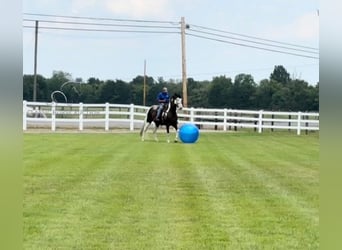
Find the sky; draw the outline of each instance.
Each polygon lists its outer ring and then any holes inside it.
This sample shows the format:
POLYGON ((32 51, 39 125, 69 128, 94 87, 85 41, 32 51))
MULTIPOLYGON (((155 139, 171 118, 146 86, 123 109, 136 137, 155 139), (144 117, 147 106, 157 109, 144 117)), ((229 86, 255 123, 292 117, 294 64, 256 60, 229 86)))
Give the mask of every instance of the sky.
POLYGON ((23 0, 23 74, 34 74, 35 29, 34 31, 35 19, 39 21, 38 40, 37 73, 49 78, 55 70, 70 73, 73 79, 81 78, 86 82, 91 76, 103 80, 114 80, 118 79, 129 82, 138 75, 143 75, 146 61, 146 74, 156 80, 160 77, 166 80, 182 81, 182 52, 180 28, 180 21, 183 16, 187 26, 185 38, 186 75, 198 81, 210 80, 214 77, 224 75, 233 79, 239 74, 251 74, 257 84, 263 79, 268 79, 275 66, 282 64, 293 79, 301 79, 314 86, 319 80, 319 0, 277 0, 233 1, 211 0, 23 0), (85 29, 98 31, 81 31, 74 29, 85 29), (109 32, 99 31, 105 29, 113 30, 109 32), (151 33, 147 31, 156 31, 164 33, 151 33))

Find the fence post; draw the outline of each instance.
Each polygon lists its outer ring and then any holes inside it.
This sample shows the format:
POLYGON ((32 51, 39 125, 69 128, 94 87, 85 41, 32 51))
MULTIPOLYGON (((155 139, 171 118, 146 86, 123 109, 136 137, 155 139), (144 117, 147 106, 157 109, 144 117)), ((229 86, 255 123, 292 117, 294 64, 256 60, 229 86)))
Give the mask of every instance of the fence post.
POLYGON ((79 104, 79 130, 82 131, 83 129, 83 104, 81 101, 79 104))
POLYGON ((130 131, 134 131, 134 105, 132 102, 130 105, 130 131))
POLYGON ((107 101, 105 104, 105 131, 108 131, 109 129, 109 104, 107 101))
POLYGON ((297 120, 297 135, 300 135, 301 133, 301 113, 299 110, 297 120))
MULTIPOLYGON (((231 108, 229 108, 228 113, 229 117, 230 116, 232 115, 231 110, 231 108)), ((228 128, 228 130, 231 130, 231 125, 229 125, 228 128)), ((231 118, 228 122, 230 123, 232 121, 231 118)))
POLYGON ((56 102, 52 102, 51 111, 51 130, 54 131, 56 130, 56 102))
POLYGON ((194 121, 194 109, 192 106, 190 109, 190 122, 193 123, 194 121))
POLYGON ((224 115, 223 126, 223 130, 226 131, 227 129, 227 110, 228 109, 224 108, 224 115))
POLYGON ((258 133, 262 133, 262 126, 263 120, 262 122, 263 114, 263 110, 259 110, 258 125, 258 133))
POLYGON ((27 130, 27 101, 24 100, 23 103, 23 130, 27 130))

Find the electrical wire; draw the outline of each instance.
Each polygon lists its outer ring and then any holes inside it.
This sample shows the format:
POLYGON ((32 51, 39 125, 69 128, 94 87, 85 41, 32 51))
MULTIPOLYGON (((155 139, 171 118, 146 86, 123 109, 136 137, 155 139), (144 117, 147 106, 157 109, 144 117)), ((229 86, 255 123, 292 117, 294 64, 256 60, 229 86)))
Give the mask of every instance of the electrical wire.
POLYGON ((249 45, 240 43, 232 42, 220 39, 212 38, 207 37, 199 35, 189 33, 185 33, 190 36, 191 36, 208 40, 217 41, 219 42, 231 44, 241 46, 257 49, 262 50, 274 52, 291 55, 303 57, 316 59, 320 59, 317 57, 300 54, 289 52, 277 50, 265 48, 249 45))
MULTIPOLYGON (((78 31, 97 32, 112 32, 135 33, 160 33, 177 34, 181 32, 167 31, 157 31, 139 30, 124 30, 106 29, 98 29, 82 28, 78 28, 60 27, 43 26, 39 26, 40 29, 60 30, 73 31, 78 31)), ((25 25, 22 27, 27 28, 35 28, 35 26, 25 25)))
MULTIPOLYGON (((33 13, 23 13, 27 16, 37 16, 41 18, 38 20, 27 18, 22 19, 25 22, 31 22, 36 21, 48 24, 58 24, 58 26, 39 26, 40 29, 75 31, 100 32, 111 32, 134 33, 157 33, 180 34, 180 22, 148 20, 124 19, 89 17, 76 16, 56 15, 33 13), (45 20, 41 17, 50 18, 57 18, 100 21, 102 22, 85 22, 67 21, 45 20), (123 29, 100 29, 86 28, 83 26, 119 27, 123 29), (144 23, 154 23, 163 24, 165 25, 144 25, 128 24, 133 22, 144 23), (124 24, 118 24, 113 22, 127 22, 124 24), (171 29, 178 29, 178 31, 165 31, 171 29), (166 23, 173 26, 165 26, 166 23), (71 27, 68 25, 73 25, 78 27, 71 27), (103 21, 110 22, 112 23, 103 23, 103 21), (129 29, 131 28, 139 28, 137 29, 129 29), (154 29, 152 30, 145 30, 147 29, 154 29)), ((281 42, 273 40, 260 38, 212 28, 192 24, 186 26, 187 28, 185 34, 194 37, 239 46, 285 54, 315 59, 319 59, 318 56, 302 54, 304 53, 313 54, 318 54, 318 49, 310 47, 281 42), (224 34, 234 35, 239 37, 228 36, 224 34), (301 53, 295 53, 290 51, 303 52, 301 53)), ((35 28, 35 25, 26 25, 25 23, 24 28, 35 28)))
POLYGON ((212 28, 191 24, 190 27, 193 28, 193 27, 208 30, 234 35, 244 37, 258 40, 263 41, 275 43, 292 46, 296 47, 309 49, 317 51, 320 49, 311 47, 306 46, 298 45, 295 44, 282 42, 268 39, 261 38, 253 36, 242 34, 226 31, 212 28))
POLYGON ((25 21, 30 21, 34 22, 37 21, 41 23, 49 23, 58 24, 77 25, 84 25, 97 26, 122 27, 126 27, 145 28, 149 28, 176 29, 181 29, 178 27, 163 26, 155 25, 136 25, 122 24, 118 24, 100 23, 80 22, 62 21, 40 20, 42 19, 37 20, 35 19, 22 19, 25 21))
POLYGON ((59 15, 46 14, 34 13, 23 13, 24 15, 33 16, 49 17, 60 18, 80 19, 97 20, 107 21, 126 22, 136 22, 155 23, 167 23, 175 25, 175 24, 178 25, 179 23, 180 22, 166 21, 147 20, 131 19, 126 19, 108 18, 91 17, 77 16, 59 15))
POLYGON ((254 41, 245 39, 236 38, 229 36, 221 35, 209 32, 199 31, 191 29, 191 31, 212 36, 214 36, 236 40, 244 42, 246 42, 261 45, 262 45, 279 48, 290 50, 298 51, 303 52, 315 54, 318 54, 318 52, 301 49, 293 48, 287 46, 275 45, 267 43, 254 41))

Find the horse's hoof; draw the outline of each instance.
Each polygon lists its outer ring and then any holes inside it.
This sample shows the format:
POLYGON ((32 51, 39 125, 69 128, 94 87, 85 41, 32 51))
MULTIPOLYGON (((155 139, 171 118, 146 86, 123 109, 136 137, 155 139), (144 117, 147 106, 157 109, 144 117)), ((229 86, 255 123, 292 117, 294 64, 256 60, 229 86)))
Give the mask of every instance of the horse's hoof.
POLYGON ((174 143, 178 143, 178 140, 174 140, 174 143))

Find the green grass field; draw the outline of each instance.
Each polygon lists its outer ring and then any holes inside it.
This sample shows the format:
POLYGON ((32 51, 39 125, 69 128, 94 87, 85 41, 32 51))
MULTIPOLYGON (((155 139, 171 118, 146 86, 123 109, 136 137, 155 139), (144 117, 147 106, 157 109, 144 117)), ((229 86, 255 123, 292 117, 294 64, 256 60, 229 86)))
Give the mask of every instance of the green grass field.
POLYGON ((159 133, 160 142, 154 142, 151 138, 142 143, 137 133, 117 134, 113 133, 37 134, 24 133, 24 200, 23 204, 24 240, 23 245, 24 249, 284 249, 319 249, 319 144, 318 133, 298 136, 292 133, 253 133, 201 133, 198 142, 194 144, 173 143, 167 144, 163 134, 159 133))

